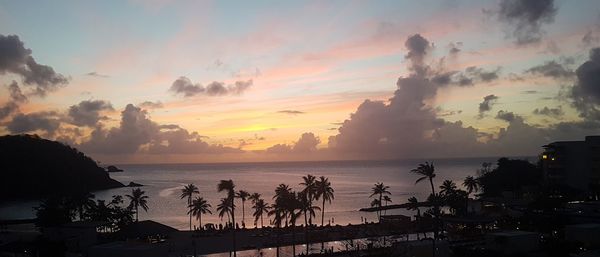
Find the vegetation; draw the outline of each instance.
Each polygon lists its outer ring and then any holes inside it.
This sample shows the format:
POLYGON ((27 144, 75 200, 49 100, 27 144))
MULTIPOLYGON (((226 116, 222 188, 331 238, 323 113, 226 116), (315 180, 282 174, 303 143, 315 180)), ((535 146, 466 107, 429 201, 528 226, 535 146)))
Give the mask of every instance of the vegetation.
POLYGON ((227 211, 228 215, 229 213, 231 218, 231 223, 234 227, 232 235, 232 240, 234 257, 237 256, 236 251, 236 247, 235 224, 236 226, 235 219, 235 205, 234 201, 235 195, 235 185, 232 180, 221 180, 217 186, 217 191, 220 192, 226 192, 227 195, 225 199, 226 206, 230 201, 229 209, 227 211))
POLYGON ((245 227, 245 202, 251 194, 246 191, 242 190, 240 190, 236 193, 236 197, 240 199, 242 202, 242 227, 245 227))
POLYGON ((517 196, 521 195, 526 192, 528 186, 538 186, 542 180, 542 172, 540 168, 533 164, 525 160, 521 160, 504 158, 499 158, 496 168, 491 169, 491 165, 487 164, 480 170, 480 174, 478 179, 482 192, 482 196, 491 197, 501 196, 502 192, 509 191, 513 192, 517 196))
POLYGON ((197 218, 199 222, 199 228, 202 229, 202 214, 208 214, 206 213, 212 214, 211 209, 210 211, 211 206, 205 199, 201 197, 198 197, 192 201, 189 207, 190 209, 189 214, 197 218))
MULTIPOLYGON (((392 194, 388 191, 389 187, 390 186, 386 186, 382 183, 376 183, 372 189, 372 193, 369 197, 377 196, 379 196, 378 197, 377 201, 374 201, 370 204, 374 207, 376 206, 381 208, 382 206, 383 196, 385 195, 387 196, 392 194)), ((381 210, 378 210, 377 215, 378 215, 378 219, 381 220, 381 210)))
POLYGON ((321 212, 322 218, 322 222, 321 226, 325 226, 324 225, 325 202, 328 201, 330 204, 334 197, 334 190, 331 186, 331 183, 327 180, 329 179, 322 176, 315 183, 315 200, 323 199, 322 200, 322 207, 321 212))
POLYGON ((188 211, 189 217, 189 229, 192 230, 192 224, 191 226, 192 216, 192 199, 194 194, 199 194, 199 191, 197 187, 193 184, 188 184, 180 191, 182 191, 180 197, 182 199, 187 198, 187 205, 189 209, 188 211))
POLYGON ((30 198, 70 196, 97 190, 122 187, 121 183, 110 178, 108 173, 93 160, 76 149, 58 142, 40 138, 36 135, 7 135, 0 137, 0 155, 2 159, 0 166, 2 177, 0 181, 0 201, 30 198))
POLYGON ((139 221, 139 207, 140 207, 145 211, 147 212, 148 210, 147 202, 148 196, 146 196, 144 191, 143 191, 139 188, 134 188, 136 189, 132 189, 132 191, 131 195, 125 195, 129 200, 130 201, 129 208, 133 210, 134 208, 135 212, 135 222, 139 221))

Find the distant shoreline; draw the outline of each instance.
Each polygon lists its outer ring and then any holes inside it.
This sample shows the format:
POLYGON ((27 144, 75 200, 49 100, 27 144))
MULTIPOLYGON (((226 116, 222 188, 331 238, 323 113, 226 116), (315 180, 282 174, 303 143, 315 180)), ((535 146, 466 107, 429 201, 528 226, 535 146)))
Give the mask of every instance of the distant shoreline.
POLYGON ((492 159, 496 160, 503 157, 514 159, 525 159, 530 160, 539 158, 536 156, 485 156, 481 157, 450 157, 428 158, 414 158, 392 159, 375 159, 377 160, 369 159, 353 159, 331 160, 319 160, 297 161, 267 161, 245 162, 186 162, 158 163, 147 162, 145 163, 110 163, 110 165, 129 166, 155 165, 159 166, 182 165, 204 165, 208 166, 245 165, 279 165, 283 164, 296 165, 304 165, 313 163, 316 164, 324 164, 331 163, 329 164, 360 163, 378 163, 382 164, 397 163, 401 164, 406 163, 420 163, 424 161, 430 161, 439 162, 463 160, 465 161, 472 160, 485 160, 492 159))

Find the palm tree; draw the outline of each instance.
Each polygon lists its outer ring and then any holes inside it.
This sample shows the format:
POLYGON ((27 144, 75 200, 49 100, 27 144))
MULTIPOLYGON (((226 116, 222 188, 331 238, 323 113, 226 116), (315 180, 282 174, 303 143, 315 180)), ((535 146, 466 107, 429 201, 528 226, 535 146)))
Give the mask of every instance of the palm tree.
MULTIPOLYGON (((315 197, 316 189, 316 177, 312 175, 308 174, 308 175, 302 177, 303 181, 303 182, 300 183, 300 185, 304 186, 303 190, 300 192, 305 195, 308 200, 308 204, 312 206, 312 201, 315 197)), ((306 214, 305 212, 305 220, 307 219, 306 214)), ((312 225, 312 219, 310 219, 311 223, 312 225)))
POLYGON ((202 214, 206 214, 207 213, 212 214, 211 209, 210 211, 211 206, 205 199, 201 197, 197 197, 197 198, 193 200, 190 206, 190 209, 189 214, 194 216, 198 219, 199 223, 199 228, 202 229, 202 219, 201 221, 202 214))
POLYGON ((251 199, 252 204, 254 204, 261 199, 261 194, 259 193, 255 193, 251 194, 248 198, 250 201, 251 199))
POLYGON ((250 195, 247 191, 241 190, 239 190, 236 194, 236 196, 238 199, 239 197, 242 202, 242 215, 243 213, 242 222, 242 227, 245 227, 245 202, 248 198, 250 195))
POLYGON ((308 255, 309 246, 308 241, 308 226, 309 222, 307 217, 310 217, 310 221, 312 218, 316 216, 316 211, 321 211, 320 207, 316 206, 313 206, 307 191, 304 191, 298 194, 299 208, 300 206, 300 213, 304 213, 305 225, 305 231, 306 251, 306 255, 308 255))
POLYGON ((90 209, 91 206, 95 204, 94 200, 92 200, 96 197, 92 194, 88 192, 83 192, 85 193, 80 193, 73 196, 73 197, 69 198, 68 203, 70 205, 76 209, 79 217, 79 220, 83 220, 85 215, 85 211, 90 209))
MULTIPOLYGON (((386 203, 385 206, 388 206, 388 203, 392 202, 392 200, 388 195, 384 195, 386 196, 383 196, 383 201, 386 203)), ((387 208, 384 212, 384 216, 386 214, 387 210, 387 208)))
MULTIPOLYGON (((416 210, 417 212, 416 217, 415 215, 418 227, 420 223, 420 219, 421 215, 419 207, 419 203, 416 197, 413 196, 408 199, 408 203, 409 203, 406 208, 408 210, 416 210)), ((418 230, 417 232, 417 240, 420 240, 418 230)))
POLYGON ((479 190, 479 183, 477 179, 476 179, 472 176, 467 176, 464 181, 463 184, 463 185, 467 190, 467 200, 466 204, 467 214, 468 212, 468 203, 469 195, 473 192, 475 192, 479 190))
POLYGON ((221 198, 220 202, 217 206, 218 216, 222 219, 226 214, 227 216, 227 222, 228 224, 231 220, 230 214, 231 212, 231 203, 230 199, 226 198, 221 198))
MULTIPOLYGON (((416 184, 424 180, 428 179, 430 183, 432 193, 431 195, 435 196, 435 190, 434 186, 433 181, 436 175, 435 172, 435 168, 433 162, 429 163, 430 162, 425 162, 425 164, 419 164, 417 168, 411 170, 411 172, 421 176, 421 177, 416 180, 415 183, 416 184)), ((435 216, 439 218, 439 210, 438 203, 436 202, 432 202, 433 206, 433 209, 435 216)), ((437 238, 438 231, 437 230, 437 221, 436 223, 436 228, 434 232, 434 238, 438 239, 437 238)))
POLYGON ((192 218, 192 214, 191 209, 193 194, 199 194, 199 191, 197 187, 193 184, 188 184, 180 191, 182 192, 180 198, 181 199, 187 198, 187 203, 189 210, 188 209, 189 219, 189 226, 190 232, 192 229, 192 224, 191 226, 192 218))
POLYGON ((272 199, 274 199, 276 204, 275 205, 279 207, 281 212, 280 215, 282 220, 285 220, 285 225, 287 228, 288 224, 288 217, 289 217, 286 206, 287 202, 286 202, 290 197, 291 193, 292 195, 291 189, 288 185, 284 184, 280 184, 275 190, 275 194, 272 199))
POLYGON ((231 215, 232 223, 234 227, 232 235, 233 250, 234 256, 235 257, 237 256, 236 251, 236 247, 235 226, 235 206, 234 202, 235 192, 235 185, 232 180, 221 180, 217 187, 218 192, 223 192, 224 190, 227 194, 227 199, 231 200, 231 215))
POLYGON ((445 180, 440 187, 440 195, 448 197, 449 196, 450 196, 456 192, 457 188, 456 184, 451 180, 445 180))
POLYGON ((268 214, 270 207, 264 201, 264 200, 259 198, 254 204, 253 209, 255 210, 253 214, 253 215, 255 218, 255 222, 257 222, 260 217, 261 224, 261 228, 264 227, 263 224, 263 214, 267 213, 268 214))
POLYGON ((322 176, 316 181, 315 186, 316 186, 315 195, 315 199, 318 200, 322 198, 322 207, 321 211, 322 217, 322 226, 324 226, 325 201, 331 202, 334 198, 334 190, 331 186, 331 183, 327 180, 329 179, 322 176))
POLYGON ((387 190, 391 187, 387 186, 386 186, 382 183, 376 183, 372 189, 372 194, 368 197, 372 197, 378 195, 379 197, 378 204, 379 210, 377 211, 379 221, 381 218, 381 206, 383 199, 383 195, 391 195, 391 193, 387 190))
POLYGON ((425 164, 419 164, 418 167, 410 171, 416 174, 423 176, 416 180, 415 184, 416 184, 426 179, 428 179, 430 183, 432 192, 432 194, 435 194, 435 191, 433 183, 433 177, 434 179, 436 175, 435 172, 435 168, 432 161, 431 165, 429 162, 425 162, 425 164))
POLYGON ((139 188, 135 188, 137 189, 132 189, 132 194, 130 195, 125 195, 130 201, 129 208, 131 209, 135 209, 136 218, 136 222, 140 220, 138 215, 139 214, 138 207, 141 207, 144 211, 148 212, 147 199, 150 198, 144 194, 146 193, 139 188))

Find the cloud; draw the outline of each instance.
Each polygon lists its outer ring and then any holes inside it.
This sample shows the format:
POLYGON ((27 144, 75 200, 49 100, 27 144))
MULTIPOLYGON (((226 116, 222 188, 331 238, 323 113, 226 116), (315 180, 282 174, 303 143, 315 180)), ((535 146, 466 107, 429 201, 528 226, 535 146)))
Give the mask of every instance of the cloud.
POLYGON ((512 112, 504 111, 505 110, 501 110, 497 112, 496 119, 498 119, 503 120, 507 122, 511 122, 517 119, 522 119, 520 116, 516 115, 512 112))
POLYGON ((517 45, 526 45, 540 42, 543 36, 544 32, 542 29, 542 25, 552 23, 557 12, 555 5, 553 0, 502 0, 499 7, 498 16, 499 20, 509 26, 510 31, 510 37, 514 38, 517 45))
POLYGON ((297 142, 291 145, 285 144, 277 144, 270 147, 265 150, 266 153, 273 154, 304 154, 317 151, 317 145, 321 142, 319 138, 314 135, 315 134, 308 132, 310 133, 303 133, 297 142))
POLYGON ((59 87, 68 83, 68 79, 62 75, 55 72, 52 67, 40 64, 32 57, 32 50, 25 48, 24 43, 15 35, 11 35, 5 36, 0 34, 0 74, 11 73, 20 76, 24 84, 30 86, 34 86, 33 93, 40 96, 45 96, 47 93, 55 90, 59 87))
POLYGON ((110 76, 98 73, 94 71, 92 72, 86 73, 85 75, 93 77, 106 78, 110 77, 110 76))
POLYGON ((249 88, 253 85, 253 80, 241 81, 237 81, 230 85, 226 85, 222 82, 213 81, 205 87, 198 83, 194 85, 189 78, 182 76, 175 80, 172 84, 169 90, 175 94, 175 95, 180 94, 186 97, 192 97, 198 95, 214 96, 235 95, 241 95, 249 88))
POLYGON ((525 71, 527 73, 548 77, 556 79, 560 79, 564 78, 568 79, 572 78, 575 74, 572 70, 559 63, 555 61, 548 61, 544 63, 544 64, 532 67, 525 71))
POLYGON ((53 135, 60 125, 60 118, 57 112, 36 112, 35 113, 23 114, 19 114, 15 115, 11 121, 6 126, 9 131, 14 134, 24 133, 38 131, 45 131, 49 135, 53 135))
POLYGON ((453 71, 437 71, 432 75, 431 80, 436 84, 440 86, 454 85, 459 86, 472 86, 478 83, 489 83, 498 79, 500 75, 501 69, 500 67, 493 70, 486 70, 482 68, 474 66, 469 66, 463 72, 453 71))
POLYGON ((109 119, 105 116, 100 116, 100 112, 105 111, 112 111, 114 110, 110 102, 105 101, 101 100, 87 100, 85 101, 81 101, 79 104, 70 106, 68 110, 68 115, 71 119, 70 122, 75 125, 80 126, 84 126, 95 127, 100 120, 109 119))
POLYGON ((136 153, 159 154, 207 154, 230 153, 238 153, 243 151, 238 149, 219 145, 210 144, 202 140, 203 137, 196 132, 190 132, 176 125, 172 124, 161 125, 149 119, 146 111, 129 103, 121 113, 121 119, 119 127, 114 127, 109 129, 105 129, 100 126, 96 127, 87 141, 82 142, 79 146, 82 150, 91 153, 114 154, 132 154, 136 153))
POLYGON ((580 112, 580 116, 587 119, 600 120, 600 48, 595 48, 590 51, 589 59, 578 67, 575 72, 577 79, 575 84, 571 89, 570 96, 573 100, 574 107, 580 112))
POLYGON ((533 114, 538 115, 548 116, 554 118, 559 118, 563 116, 564 115, 564 111, 563 111, 561 106, 559 106, 556 108, 549 108, 545 106, 546 107, 540 108, 542 109, 538 108, 534 109, 533 114))
POLYGON ((150 101, 145 101, 139 104, 138 105, 138 106, 146 109, 159 109, 164 107, 163 103, 159 101, 154 102, 150 101))
POLYGON ((0 120, 3 120, 5 118, 18 111, 21 104, 27 102, 28 98, 22 92, 17 82, 12 80, 12 83, 7 86, 8 92, 10 97, 8 102, 3 105, 0 109, 0 120))
POLYGON ((193 84, 189 78, 182 76, 175 80, 169 90, 175 94, 183 94, 184 97, 190 97, 204 92, 205 90, 203 86, 199 84, 193 84))
POLYGON ((479 105, 479 118, 483 118, 485 112, 487 112, 491 110, 493 104, 494 105, 496 103, 499 98, 499 97, 492 94, 484 97, 482 102, 479 105))
POLYGON ((282 111, 278 111, 277 113, 281 113, 285 114, 294 115, 305 114, 305 112, 296 110, 280 110, 282 111))

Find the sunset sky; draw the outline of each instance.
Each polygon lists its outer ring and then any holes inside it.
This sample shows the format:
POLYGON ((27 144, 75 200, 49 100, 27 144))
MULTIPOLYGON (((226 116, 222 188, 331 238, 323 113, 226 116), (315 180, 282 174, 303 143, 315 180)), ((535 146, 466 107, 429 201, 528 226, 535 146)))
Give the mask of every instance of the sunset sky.
POLYGON ((600 134, 600 48, 600 7, 599 1, 504 0, 498 1, 183 1, 0 1, 0 134, 35 133, 43 137, 64 142, 105 163, 158 162, 212 162, 353 159, 373 159, 536 155, 543 144, 558 140, 582 140, 586 135, 600 134))

